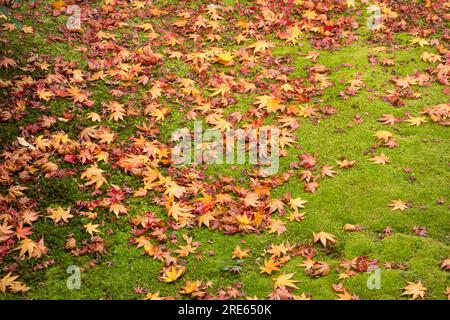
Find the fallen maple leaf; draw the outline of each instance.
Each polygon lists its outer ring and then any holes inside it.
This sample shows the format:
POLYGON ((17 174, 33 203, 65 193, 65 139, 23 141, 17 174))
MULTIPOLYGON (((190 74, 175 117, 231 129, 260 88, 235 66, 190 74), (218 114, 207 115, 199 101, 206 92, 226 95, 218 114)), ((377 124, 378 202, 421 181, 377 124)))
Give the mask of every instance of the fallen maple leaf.
POLYGON ((161 276, 161 280, 165 282, 173 282, 175 281, 182 276, 186 269, 185 267, 181 266, 171 266, 171 267, 163 269, 163 275, 161 276))
POLYGON ((299 208, 304 208, 304 204, 305 204, 309 201, 305 200, 304 200, 299 197, 295 198, 292 198, 289 202, 290 208, 293 210, 297 210, 299 208))
POLYGON ((434 63, 442 61, 442 59, 440 55, 428 52, 424 52, 420 57, 423 61, 428 62, 434 63))
POLYGON ((421 47, 426 46, 424 45, 429 45, 430 43, 427 39, 416 37, 417 38, 410 39, 410 43, 413 44, 417 44, 421 47))
POLYGON ((298 288, 295 284, 295 283, 300 281, 295 280, 291 280, 291 279, 295 274, 296 273, 284 274, 285 273, 281 274, 277 277, 272 279, 275 281, 274 284, 274 289, 280 288, 285 289, 289 288, 293 288, 297 289, 298 288))
POLYGON ((427 290, 427 288, 423 286, 420 280, 419 279, 419 283, 415 283, 407 281, 408 285, 404 288, 404 292, 400 295, 406 295, 411 296, 411 300, 423 299, 427 290))
POLYGON ((374 164, 379 164, 386 165, 384 164, 389 163, 389 157, 387 156, 383 153, 382 152, 379 156, 375 156, 370 159, 374 164))
POLYGON ((94 233, 98 233, 100 232, 97 228, 101 225, 97 224, 92 224, 92 222, 86 223, 88 224, 83 225, 87 233, 88 232, 92 237, 94 233))
POLYGON ((277 271, 280 270, 279 267, 280 263, 279 262, 272 259, 266 260, 265 258, 264 265, 265 266, 260 267, 261 271, 260 270, 261 275, 263 273, 272 274, 273 271, 277 271))
POLYGON ((242 250, 240 246, 238 245, 237 245, 234 250, 232 254, 232 258, 235 259, 243 259, 247 257, 250 251, 251 250, 247 248, 247 249, 242 250))
POLYGON ((319 241, 321 242, 324 247, 327 247, 327 244, 330 243, 336 243, 335 236, 329 233, 324 232, 321 232, 317 233, 313 233, 313 242, 315 243, 319 241))
POLYGON ((398 210, 404 211, 404 210, 408 209, 407 203, 406 203, 400 199, 396 200, 392 200, 390 204, 389 205, 390 208, 391 206, 393 211, 398 210))
POLYGON ((253 49, 254 54, 259 52, 264 53, 269 49, 274 47, 275 46, 271 43, 267 41, 263 40, 260 40, 248 46, 248 48, 253 49))
POLYGON ((441 265, 440 268, 444 270, 450 270, 450 258, 448 258, 444 260, 441 265))
POLYGON ((426 117, 418 116, 420 117, 408 117, 410 118, 405 121, 409 123, 409 126, 418 126, 428 121, 424 118, 426 117))
POLYGON ((49 213, 49 218, 53 220, 55 224, 59 223, 60 222, 64 223, 68 222, 69 219, 73 217, 73 216, 70 212, 70 207, 66 208, 68 209, 63 209, 62 207, 59 207, 55 208, 47 208, 47 212, 49 213))
POLYGON ((344 169, 352 168, 356 162, 356 160, 353 160, 349 161, 349 160, 345 158, 345 159, 337 161, 336 162, 340 168, 346 168, 344 169))

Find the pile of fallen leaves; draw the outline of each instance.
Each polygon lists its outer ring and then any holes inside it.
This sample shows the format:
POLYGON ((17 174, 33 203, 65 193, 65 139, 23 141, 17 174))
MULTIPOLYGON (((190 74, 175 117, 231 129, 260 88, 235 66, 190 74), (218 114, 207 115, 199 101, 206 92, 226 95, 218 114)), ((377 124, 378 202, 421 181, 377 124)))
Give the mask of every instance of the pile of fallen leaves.
MULTIPOLYGON (((321 53, 313 51, 304 54, 314 65, 306 69, 306 75, 293 78, 289 58, 273 57, 272 52, 276 40, 288 45, 295 45, 307 38, 315 49, 335 49, 357 40, 360 23, 356 17, 369 1, 335 0, 307 1, 257 1, 249 5, 226 6, 218 2, 193 9, 180 5, 158 6, 147 0, 137 1, 106 0, 95 5, 79 0, 83 29, 73 33, 61 24, 58 35, 46 35, 49 43, 64 43, 81 55, 86 67, 76 61, 39 54, 37 50, 22 53, 16 61, 10 51, 1 49, 0 68, 5 72, 15 71, 11 77, 1 76, 0 81, 1 95, 0 122, 17 123, 32 113, 39 113, 38 119, 18 127, 18 136, 3 145, 0 166, 0 183, 5 191, 0 194, 0 266, 7 274, 0 278, 0 291, 25 292, 30 288, 17 280, 23 260, 33 260, 36 270, 50 267, 55 261, 45 258, 49 250, 44 237, 34 234, 33 225, 39 220, 59 226, 81 227, 90 238, 79 241, 72 233, 67 235, 63 249, 75 256, 101 256, 109 251, 102 228, 108 220, 119 224, 125 214, 131 227, 131 243, 162 263, 161 282, 176 282, 187 270, 186 256, 197 254, 200 244, 184 232, 182 245, 172 231, 206 228, 227 234, 268 232, 279 235, 286 231, 289 223, 297 223, 308 217, 301 211, 307 201, 287 193, 276 199, 271 192, 294 178, 302 180, 305 192, 315 193, 324 179, 333 178, 341 170, 353 168, 355 161, 343 157, 334 164, 320 163, 314 150, 298 151, 295 133, 301 121, 324 122, 338 111, 335 107, 322 104, 319 98, 327 89, 335 85, 330 79, 331 69, 316 62, 321 53), (162 139, 162 127, 176 108, 188 120, 203 119, 206 124, 224 133, 231 129, 280 129, 280 155, 285 158, 291 153, 298 155, 298 161, 292 162, 289 170, 272 176, 266 176, 260 165, 242 173, 242 180, 223 175, 211 177, 205 173, 206 166, 175 166, 171 159, 175 142, 162 139), (68 178, 79 178, 78 189, 88 195, 87 200, 79 200, 70 205, 42 206, 34 185, 39 179, 68 178), (148 211, 130 215, 129 199, 143 198, 160 207, 164 216, 148 211), (138 188, 110 183, 111 172, 118 172, 135 178, 140 183, 138 188), (255 97, 247 111, 225 112, 247 94, 255 97), (183 64, 190 70, 181 76, 168 69, 168 63, 183 64), (107 86, 108 101, 99 101, 95 95, 103 84, 107 86), (134 132, 123 139, 119 132, 131 124, 134 132), (60 115, 51 110, 58 104, 66 106, 60 115), (151 22, 134 23, 134 17, 151 22), (273 121, 268 125, 263 119, 273 116, 273 121), (234 44, 237 49, 228 49, 227 42, 234 44), (144 34, 145 40, 139 38, 138 33, 144 34)), ((382 1, 383 23, 374 33, 373 40, 390 47, 393 33, 408 30, 417 36, 412 45, 435 47, 439 53, 426 53, 420 58, 432 65, 429 69, 402 77, 392 77, 394 88, 381 96, 396 107, 404 105, 404 99, 421 99, 415 89, 436 82, 447 85, 449 76, 448 51, 438 39, 428 41, 429 31, 411 24, 418 13, 424 13, 428 28, 441 29, 446 18, 444 1, 434 1, 428 9, 419 4, 403 7, 395 1, 382 1), (401 18, 406 9, 409 19, 401 18)), ((261 273, 271 275, 297 255, 305 259, 300 265, 309 277, 327 276, 333 268, 328 263, 314 260, 315 249, 312 243, 298 244, 269 244, 260 265, 261 273)), ((211 284, 200 280, 186 282, 179 293, 194 298, 236 298, 246 296, 239 285, 221 289, 215 295, 208 292, 211 284)), ((291 291, 296 288, 294 274, 279 273, 274 279, 274 287, 268 299, 310 299, 308 294, 295 295, 291 291)), ((348 261, 344 259, 338 267, 340 280, 377 266, 377 261, 364 256, 348 261)), ((383 153, 376 155, 377 148, 398 146, 393 133, 382 130, 376 134, 371 161, 376 164, 389 164, 389 157, 383 153)), ((56 16, 65 15, 69 3, 54 1, 47 4, 31 3, 28 8, 38 23, 43 19, 42 9, 56 16)), ((9 43, 8 34, 18 31, 23 36, 39 32, 29 25, 18 26, 2 16, 3 43, 9 43)), ((449 124, 449 104, 441 104, 422 111, 435 122, 445 125, 449 124)), ((416 126, 426 122, 425 117, 406 114, 403 119, 388 114, 379 119, 382 123, 393 126, 404 121, 416 126)), ((319 230, 313 236, 313 243, 321 243, 326 254, 333 252, 330 248, 338 240, 331 234, 319 230)), ((356 77, 339 96, 344 99, 366 89, 366 83, 356 77)), ((379 46, 369 62, 389 67, 396 63, 390 59, 378 60, 376 53, 392 53, 395 48, 379 46)), ((407 285, 405 295, 423 299, 426 289, 420 283, 407 285)), ((340 299, 357 299, 341 282, 332 286, 340 299)), ((237 247, 232 258, 245 259, 250 250, 237 247)), ((209 144, 205 143, 202 158, 215 157, 209 144)), ((361 231, 363 226, 346 224, 345 231, 361 231)), ((399 199, 392 207, 404 211, 408 206, 399 199)), ((149 299, 160 298, 159 294, 137 290, 149 299)), ((238 265, 230 271, 239 272, 238 265)), ((356 125, 362 118, 354 118, 356 125)))

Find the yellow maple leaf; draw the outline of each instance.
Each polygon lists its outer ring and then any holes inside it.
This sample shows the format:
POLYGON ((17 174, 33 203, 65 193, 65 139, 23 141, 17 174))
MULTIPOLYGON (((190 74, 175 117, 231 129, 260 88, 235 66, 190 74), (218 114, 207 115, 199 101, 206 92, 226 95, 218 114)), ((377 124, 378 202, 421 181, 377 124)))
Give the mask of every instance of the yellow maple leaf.
POLYGON ((299 197, 295 198, 292 198, 289 202, 290 208, 293 210, 297 210, 299 208, 304 208, 304 204, 308 202, 307 200, 304 200, 299 197))
POLYGON ((313 239, 314 243, 320 241, 324 247, 326 247, 328 243, 336 243, 335 236, 329 233, 323 232, 322 231, 318 233, 313 233, 313 239))
POLYGON ((171 267, 163 269, 163 275, 161 278, 162 281, 167 282, 173 282, 180 278, 183 273, 185 272, 186 268, 182 266, 171 266, 171 267))
POLYGON ((264 53, 269 49, 274 47, 274 45, 270 42, 264 40, 260 40, 248 46, 247 48, 253 49, 254 54, 259 52, 264 53))
POLYGON ((276 282, 274 282, 274 289, 280 288, 285 289, 286 287, 293 288, 298 288, 295 284, 295 283, 300 281, 295 280, 291 280, 291 279, 295 274, 296 273, 284 274, 284 273, 275 278, 272 279, 276 282))
POLYGON ((256 97, 256 102, 253 104, 259 105, 259 108, 266 108, 267 111, 271 113, 284 109, 284 107, 281 103, 280 99, 274 96, 268 95, 262 95, 264 96, 260 96, 256 97))
POLYGON ((384 164, 389 163, 389 157, 387 156, 383 153, 382 152, 379 156, 375 156, 370 159, 373 163, 374 164, 379 164, 386 165, 384 164))
POLYGON ((410 39, 410 43, 413 44, 417 44, 421 47, 425 46, 423 45, 428 45, 430 44, 428 40, 423 38, 415 37, 417 38, 410 39))
POLYGON ((59 223, 60 222, 66 223, 69 219, 73 217, 73 216, 70 212, 70 206, 66 209, 65 209, 61 207, 56 207, 58 208, 47 208, 47 212, 49 213, 49 218, 53 220, 55 224, 59 223))
POLYGON ((265 259, 264 264, 265 265, 260 267, 261 272, 260 270, 261 275, 263 273, 272 274, 273 271, 277 271, 281 269, 279 268, 280 262, 276 261, 272 258, 268 260, 266 259, 265 259))
POLYGON ((243 259, 247 257, 248 257, 250 250, 251 249, 247 249, 249 248, 243 250, 239 245, 237 245, 234 250, 232 254, 232 258, 235 259, 243 259))
POLYGON ((101 232, 97 229, 99 226, 99 224, 92 224, 92 222, 86 223, 88 224, 83 225, 87 233, 88 232, 92 237, 94 233, 98 233, 101 232))
POLYGON ((44 89, 41 89, 36 91, 37 95, 38 94, 39 99, 47 101, 49 101, 52 96, 53 96, 52 92, 48 91, 47 91, 44 89))
POLYGON ((408 209, 407 203, 403 201, 400 199, 396 200, 392 200, 390 204, 389 203, 389 207, 391 207, 393 211, 398 210, 404 211, 404 210, 408 209))
POLYGON ((412 301, 413 300, 420 299, 424 299, 425 294, 428 289, 422 285, 421 281, 419 279, 419 283, 415 283, 407 281, 408 285, 404 288, 404 292, 400 295, 406 295, 411 296, 412 301))

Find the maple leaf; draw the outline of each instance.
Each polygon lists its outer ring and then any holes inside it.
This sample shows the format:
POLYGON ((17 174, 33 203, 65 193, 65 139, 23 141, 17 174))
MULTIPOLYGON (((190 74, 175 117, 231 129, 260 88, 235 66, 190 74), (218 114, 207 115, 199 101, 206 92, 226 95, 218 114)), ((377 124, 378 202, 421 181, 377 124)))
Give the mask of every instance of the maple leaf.
POLYGON ((275 281, 274 284, 274 289, 280 288, 284 289, 289 288, 293 288, 298 289, 298 288, 295 284, 295 283, 300 281, 295 280, 291 280, 291 279, 295 274, 296 273, 284 274, 285 273, 281 274, 277 277, 272 279, 275 281))
POLYGON ((125 113, 126 111, 123 105, 115 101, 109 101, 106 108, 110 113, 109 119, 112 120, 116 121, 120 121, 124 119, 125 113))
POLYGON ((304 200, 299 197, 295 198, 292 198, 289 202, 290 208, 293 210, 297 210, 299 208, 304 208, 304 204, 308 202, 307 200, 304 200))
POLYGON ((316 263, 316 262, 310 259, 308 259, 304 261, 300 264, 298 266, 303 267, 306 269, 304 270, 308 270, 312 268, 313 268, 316 263))
POLYGON ((446 258, 448 259, 445 259, 442 263, 440 268, 444 270, 450 270, 450 258, 446 258))
POLYGON ((0 278, 0 292, 5 293, 7 289, 14 293, 23 293, 29 290, 30 288, 26 286, 22 283, 15 280, 20 276, 11 276, 11 272, 10 272, 3 277, 4 278, 0 278))
POLYGON ((346 4, 348 8, 355 8, 356 6, 355 0, 346 0, 346 4))
POLYGON ((152 25, 153 24, 147 23, 142 23, 144 24, 137 25, 135 26, 141 29, 145 32, 150 31, 154 31, 154 29, 152 25))
POLYGON ((311 193, 315 193, 319 187, 320 185, 320 183, 316 181, 310 181, 312 182, 308 182, 304 183, 304 188, 305 192, 311 193))
POLYGON ((336 162, 340 168, 344 168, 349 169, 347 168, 352 168, 356 162, 356 160, 353 160, 349 161, 348 159, 344 159, 342 160, 336 161, 336 162))
POLYGON ((285 106, 281 105, 281 100, 278 98, 274 96, 266 95, 262 95, 264 96, 260 96, 256 97, 256 102, 253 104, 259 105, 259 108, 266 108, 268 112, 273 113, 283 109, 284 107, 285 106))
POLYGON ((226 84, 223 84, 218 87, 214 89, 212 90, 215 90, 211 93, 211 97, 218 96, 216 95, 221 95, 223 97, 228 93, 232 92, 231 91, 231 87, 230 86, 226 84))
POLYGON ((343 226, 344 231, 360 231, 364 229, 364 227, 360 225, 355 225, 347 223, 343 226))
POLYGON ((296 221, 298 222, 304 219, 305 213, 300 213, 296 211, 290 213, 287 217, 288 220, 292 222, 292 221, 296 221))
POLYGON ((309 20, 315 20, 317 17, 317 13, 313 10, 305 10, 303 13, 303 17, 304 17, 309 20))
POLYGON ((417 283, 407 281, 408 285, 404 288, 404 292, 400 295, 406 295, 411 296, 411 300, 423 299, 427 290, 427 288, 422 285, 421 280, 417 283))
POLYGON ((336 171, 332 170, 334 166, 324 165, 321 170, 321 176, 324 177, 328 176, 329 177, 334 177, 334 176, 336 173, 336 171))
POLYGON ((358 79, 352 79, 348 81, 347 84, 350 84, 350 87, 356 88, 360 88, 365 87, 365 85, 362 80, 358 79))
POLYGON ((88 224, 83 225, 87 233, 88 232, 92 237, 94 233, 98 233, 100 232, 97 228, 101 225, 97 224, 92 224, 92 222, 86 223, 88 224))
POLYGON ((393 66, 395 65, 395 61, 391 59, 383 59, 381 62, 382 65, 385 66, 393 66))
POLYGON ((164 300, 164 298, 160 296, 160 291, 158 291, 154 293, 147 293, 144 299, 145 300, 164 300))
POLYGON ((272 258, 268 260, 266 258, 264 261, 264 266, 261 266, 260 268, 261 272, 260 270, 261 275, 263 273, 272 274, 273 271, 277 271, 281 269, 279 268, 280 262, 276 261, 272 258))
POLYGON ((36 243, 32 240, 27 238, 20 242, 20 245, 14 250, 20 250, 19 255, 19 257, 21 257, 28 253, 30 259, 32 257, 35 250, 39 248, 38 247, 36 243))
POLYGON ((56 10, 59 10, 65 6, 65 4, 63 0, 56 0, 51 2, 52 7, 56 10))
POLYGON ((430 42, 426 39, 417 37, 409 40, 411 44, 417 44, 421 47, 425 46, 426 45, 430 45, 430 42))
POLYGON ((308 295, 304 293, 299 294, 301 295, 293 295, 293 299, 296 300, 312 300, 311 296, 309 293, 308 295))
POLYGON ((301 154, 299 156, 300 160, 301 160, 299 164, 307 169, 312 168, 316 165, 317 162, 316 157, 317 159, 317 154, 313 154, 315 155, 313 157, 310 153, 306 152, 307 153, 301 154))
POLYGON ((181 294, 185 294, 189 295, 199 290, 202 285, 202 281, 198 280, 196 281, 187 281, 180 291, 181 294))
POLYGON ((17 276, 11 276, 11 272, 7 274, 7 275, 0 279, 0 291, 5 294, 7 287, 11 286, 11 284, 19 277, 17 276))
POLYGON ((260 40, 248 46, 247 48, 253 49, 254 54, 259 52, 264 53, 269 49, 274 47, 274 45, 270 42, 264 40, 260 40))
POLYGON ((408 117, 410 118, 405 121, 409 123, 409 126, 418 126, 422 124, 423 123, 427 122, 425 118, 425 117, 420 116, 418 117, 408 117))
POLYGON ((340 293, 337 293, 338 299, 336 300, 357 300, 357 297, 356 297, 351 294, 345 289, 340 293))
POLYGON ((272 255, 272 257, 280 257, 287 254, 292 248, 292 246, 288 243, 283 242, 283 243, 278 245, 272 244, 270 248, 266 251, 272 255))
POLYGON ((388 131, 378 131, 375 133, 375 137, 379 140, 383 140, 382 141, 386 142, 391 139, 393 138, 393 133, 392 133, 388 131))
POLYGON ((311 51, 305 56, 305 60, 306 59, 310 60, 315 63, 317 62, 317 58, 320 57, 320 53, 311 51))
POLYGON ((243 259, 247 257, 250 251, 251 250, 247 248, 247 249, 242 250, 240 246, 238 245, 237 245, 234 250, 232 254, 232 258, 235 259, 243 259))
POLYGON ((217 62, 226 66, 231 66, 234 62, 233 57, 234 59, 234 55, 230 52, 221 52, 216 56, 217 62))
MULTIPOLYGON (((16 30, 17 28, 16 24, 12 23, 5 23, 1 26, 3 26, 4 30, 11 31, 16 30)), ((2 15, 3 18, 4 16, 6 20, 6 16, 2 15)))
POLYGON ((310 267, 305 269, 305 273, 312 277, 316 277, 323 276, 327 275, 330 271, 330 267, 329 264, 322 262, 316 262, 310 267))
POLYGON ((402 121, 398 118, 391 114, 385 114, 383 115, 378 120, 378 121, 384 124, 391 125, 393 125, 402 121))
POLYGON ((203 224, 207 226, 206 227, 210 228, 210 222, 214 220, 215 218, 212 212, 208 212, 208 213, 203 214, 199 216, 198 215, 197 221, 198 219, 198 225, 200 228, 203 224))
POLYGON ((434 63, 442 61, 442 59, 440 55, 431 53, 429 52, 424 52, 420 57, 423 61, 428 62, 434 63))
POLYGON ((68 222, 69 219, 73 217, 73 215, 69 213, 71 208, 69 207, 65 209, 61 207, 56 207, 58 208, 47 208, 47 212, 49 213, 49 218, 53 220, 55 224, 59 223, 60 222, 64 223, 68 222))
POLYGON ((96 184, 95 185, 95 189, 99 189, 104 183, 107 183, 106 179, 104 178, 102 174, 104 171, 97 166, 97 164, 94 164, 88 168, 82 173, 81 178, 81 179, 85 179, 89 181, 84 185, 88 186, 96 184))
POLYGON ((185 267, 181 266, 171 266, 171 267, 163 269, 163 275, 161 276, 161 280, 165 282, 173 282, 175 281, 182 276, 186 269, 185 267))
POLYGON ((381 153, 379 156, 375 156, 370 159, 374 164, 380 164, 384 165, 389 162, 389 157, 384 154, 385 153, 381 153))
POLYGON ((14 234, 14 231, 12 231, 13 227, 12 225, 9 225, 7 220, 4 220, 2 224, 0 224, 0 243, 10 238, 10 236, 14 234))
POLYGON ((47 101, 49 101, 52 96, 53 96, 52 92, 48 91, 47 91, 44 89, 41 89, 36 91, 37 95, 38 94, 39 99, 47 101))
POLYGON ((320 232, 318 233, 313 233, 313 242, 315 243, 319 241, 321 242, 324 247, 327 247, 327 244, 330 243, 336 243, 335 236, 329 233, 324 232, 320 232))
POLYGON ((117 217, 121 214, 126 214, 128 210, 127 210, 126 206, 119 202, 112 202, 114 203, 110 203, 109 207, 109 211, 114 213, 117 217))
POLYGON ((259 198, 258 194, 257 194, 253 192, 250 192, 245 196, 244 201, 245 206, 259 207, 259 203, 258 198, 259 198))
MULTIPOLYGON (((16 236, 19 240, 22 239, 28 238, 29 234, 30 235, 34 233, 30 230, 33 228, 29 227, 23 227, 23 223, 20 223, 16 228, 16 236)), ((0 236, 1 238, 1 233, 0 236)))
POLYGON ((268 224, 269 234, 273 233, 277 233, 279 235, 287 231, 287 230, 283 221, 279 219, 273 219, 272 221, 271 219, 269 226, 268 224))
POLYGON ((67 91, 69 95, 72 99, 74 103, 78 103, 76 102, 82 103, 87 101, 88 100, 88 96, 84 93, 77 87, 73 86, 70 86, 70 87, 67 91))
POLYGON ((392 208, 393 211, 398 210, 404 211, 404 210, 408 209, 408 207, 407 203, 406 203, 400 199, 396 200, 392 200, 390 204, 388 206, 392 208))
POLYGON ((15 67, 17 65, 15 61, 13 59, 5 57, 3 57, 0 61, 0 67, 7 69, 10 67, 15 67))
POLYGON ((278 211, 279 213, 283 213, 284 209, 284 204, 281 200, 273 198, 272 197, 269 201, 269 203, 267 206, 268 209, 269 207, 269 213, 274 213, 272 212, 278 211))
POLYGON ((195 253, 195 252, 197 248, 192 246, 189 241, 186 245, 180 245, 179 247, 175 252, 179 254, 180 257, 186 257, 190 255, 191 254, 195 253))
POLYGON ((167 205, 166 204, 168 216, 173 218, 174 220, 179 221, 181 217, 182 218, 191 218, 195 217, 189 212, 192 212, 193 208, 189 206, 183 206, 177 203, 174 202, 167 205))

